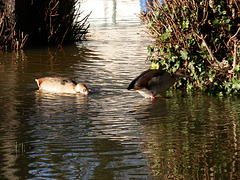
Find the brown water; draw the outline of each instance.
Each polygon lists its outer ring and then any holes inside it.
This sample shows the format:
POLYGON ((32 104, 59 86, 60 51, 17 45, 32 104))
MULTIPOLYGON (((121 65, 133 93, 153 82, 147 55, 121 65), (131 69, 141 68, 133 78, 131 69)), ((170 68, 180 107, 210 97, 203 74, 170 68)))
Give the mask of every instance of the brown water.
MULTIPOLYGON (((127 21, 115 12, 117 17, 115 22, 107 19, 90 28, 90 33, 87 41, 76 45, 60 48, 39 48, 27 49, 21 52, 0 52, 0 179, 240 179, 239 147, 240 123, 240 98, 236 96, 232 97, 214 97, 193 93, 170 90, 167 94, 168 98, 161 98, 154 101, 144 98, 136 92, 129 91, 125 89, 132 79, 150 66, 145 61, 147 54, 146 48, 150 41, 143 32, 144 28, 135 16, 129 16, 127 21), (70 77, 79 82, 85 83, 91 91, 90 96, 76 95, 61 95, 39 92, 33 78, 44 76, 59 76, 70 77)), ((138 5, 139 1, 131 1, 132 5, 138 5)), ((117 7, 126 1, 117 1, 117 7)), ((94 16, 90 21, 97 21, 94 16)), ((99 1, 105 3, 110 1, 99 1)))

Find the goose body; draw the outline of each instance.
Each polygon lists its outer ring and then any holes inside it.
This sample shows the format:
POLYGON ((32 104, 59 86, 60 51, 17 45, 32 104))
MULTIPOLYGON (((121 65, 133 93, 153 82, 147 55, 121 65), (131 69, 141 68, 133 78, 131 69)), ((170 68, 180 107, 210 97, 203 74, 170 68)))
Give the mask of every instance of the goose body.
POLYGON ((164 92, 174 84, 176 80, 176 76, 174 75, 172 75, 167 72, 163 70, 157 69, 150 69, 143 72, 130 83, 127 89, 129 90, 134 89, 132 90, 136 90, 145 97, 151 97, 153 100, 156 95, 157 95, 164 92))
POLYGON ((36 81, 39 88, 39 89, 44 90, 49 92, 60 93, 81 93, 87 95, 89 91, 85 85, 80 83, 76 83, 76 82, 68 78, 58 77, 46 77, 42 78, 35 79, 35 81, 36 81))

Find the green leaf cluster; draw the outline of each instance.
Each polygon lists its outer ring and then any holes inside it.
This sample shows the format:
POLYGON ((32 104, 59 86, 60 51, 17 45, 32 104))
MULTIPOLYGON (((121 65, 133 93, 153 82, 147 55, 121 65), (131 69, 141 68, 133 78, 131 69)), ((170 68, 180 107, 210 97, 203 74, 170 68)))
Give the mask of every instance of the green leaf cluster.
POLYGON ((152 6, 148 5, 150 10, 148 13, 144 12, 141 17, 144 22, 148 25, 149 34, 155 39, 155 43, 148 47, 149 55, 148 59, 152 62, 151 68, 161 68, 173 73, 180 69, 185 69, 191 78, 184 78, 176 84, 176 87, 183 87, 189 90, 199 90, 205 92, 216 94, 228 94, 240 92, 239 64, 240 54, 240 36, 238 25, 240 21, 240 2, 236 0, 235 4, 225 0, 213 1, 213 4, 209 4, 209 1, 204 1, 196 0, 194 1, 186 0, 184 4, 179 0, 174 1, 166 0, 164 5, 158 1, 154 1, 152 6))

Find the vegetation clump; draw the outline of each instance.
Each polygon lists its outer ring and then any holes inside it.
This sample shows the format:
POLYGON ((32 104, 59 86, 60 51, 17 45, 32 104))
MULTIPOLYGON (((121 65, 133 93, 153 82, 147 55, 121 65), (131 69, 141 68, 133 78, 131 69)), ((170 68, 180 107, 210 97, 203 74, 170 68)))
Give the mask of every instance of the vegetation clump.
POLYGON ((89 27, 87 20, 90 14, 89 14, 82 18, 82 11, 80 11, 80 5, 82 1, 76 0, 36 0, 32 1, 28 0, 4 1, 0 0, 0 49, 22 49, 24 45, 56 45, 61 46, 67 43, 73 43, 77 41, 82 41, 84 39, 89 27))
POLYGON ((173 73, 179 69, 185 69, 192 79, 184 79, 175 86, 179 87, 183 86, 192 89, 212 93, 225 93, 223 94, 238 93, 240 90, 240 64, 239 60, 240 54, 240 0, 221 0, 217 1, 211 0, 164 0, 163 4, 156 0, 148 6, 150 12, 142 12, 140 18, 147 24, 148 32, 155 40, 154 45, 148 47, 149 53, 148 61, 150 59, 153 68, 161 68, 173 73))
POLYGON ((0 1, 0 50, 4 50, 13 49, 17 50, 23 48, 27 40, 28 36, 28 34, 25 34, 19 30, 18 32, 16 29, 16 23, 14 20, 15 15, 14 14, 11 10, 11 8, 6 8, 5 4, 4 3, 0 1))

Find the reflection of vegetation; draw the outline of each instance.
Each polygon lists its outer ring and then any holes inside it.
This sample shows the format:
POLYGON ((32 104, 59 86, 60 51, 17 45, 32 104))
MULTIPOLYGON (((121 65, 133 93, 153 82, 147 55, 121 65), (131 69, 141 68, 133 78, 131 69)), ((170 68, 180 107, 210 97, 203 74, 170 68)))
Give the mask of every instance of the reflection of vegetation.
POLYGON ((22 143, 16 142, 15 147, 15 151, 17 154, 20 153, 24 153, 33 149, 34 148, 31 144, 27 143, 22 143))
POLYGON ((239 14, 240 10, 240 5, 239 1, 224 1, 226 0, 212 1, 207 0, 201 1, 184 1, 178 0, 174 1, 170 0, 164 0, 164 6, 158 1, 153 1, 153 6, 149 6, 150 12, 141 14, 141 18, 148 24, 149 34, 156 40, 153 46, 149 46, 150 60, 154 63, 160 64, 161 68, 175 72, 177 69, 182 68, 186 69, 193 78, 193 81, 188 80, 180 82, 188 87, 188 89, 198 89, 202 91, 219 92, 225 92, 230 93, 235 92, 239 92, 240 88, 240 68, 239 59, 240 55, 239 50, 240 46, 240 38, 239 34, 240 30, 239 23, 240 18, 239 14))
POLYGON ((144 132, 148 132, 146 142, 146 148, 150 155, 151 168, 156 175, 168 179, 238 179, 239 173, 238 168, 240 164, 238 157, 239 146, 238 137, 240 130, 237 125, 239 117, 238 108, 239 110, 238 99, 217 98, 213 97, 210 101, 208 96, 207 98, 194 96, 183 98, 180 96, 165 101, 165 104, 155 101, 153 105, 157 107, 158 111, 154 107, 154 112, 151 111, 153 119, 150 119, 146 122, 142 122, 142 126, 144 127, 144 132), (155 119, 153 118, 160 114, 161 119, 155 119))

